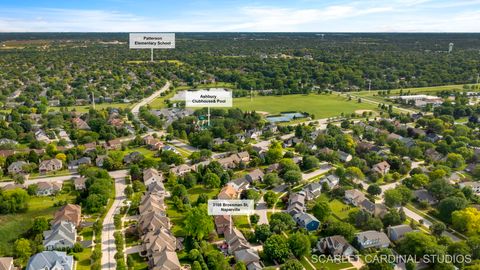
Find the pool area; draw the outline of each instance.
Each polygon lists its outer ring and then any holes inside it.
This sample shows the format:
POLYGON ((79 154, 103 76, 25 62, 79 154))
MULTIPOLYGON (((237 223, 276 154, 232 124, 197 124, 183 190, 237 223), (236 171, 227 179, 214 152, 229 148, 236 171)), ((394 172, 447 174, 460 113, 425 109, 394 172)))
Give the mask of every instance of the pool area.
POLYGON ((283 122, 288 122, 298 118, 305 118, 306 116, 307 115, 300 113, 296 112, 293 112, 289 113, 281 113, 281 115, 269 116, 265 117, 267 121, 272 123, 283 122))

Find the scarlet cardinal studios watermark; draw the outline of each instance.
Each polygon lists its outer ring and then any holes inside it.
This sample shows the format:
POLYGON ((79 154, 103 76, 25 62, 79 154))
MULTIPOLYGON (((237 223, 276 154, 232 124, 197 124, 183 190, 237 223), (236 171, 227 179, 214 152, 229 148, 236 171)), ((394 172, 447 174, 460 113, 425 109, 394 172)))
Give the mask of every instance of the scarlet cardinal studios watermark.
MULTIPOLYGON (((439 263, 468 264, 472 262, 472 258, 471 255, 450 255, 426 254, 422 256, 408 255, 400 255, 378 254, 368 254, 363 257, 364 262, 368 264, 371 263, 386 263, 390 264, 413 263, 424 263, 428 264, 439 263)), ((313 263, 345 263, 359 260, 359 256, 355 255, 348 256, 340 255, 318 255, 314 254, 310 256, 313 263)))

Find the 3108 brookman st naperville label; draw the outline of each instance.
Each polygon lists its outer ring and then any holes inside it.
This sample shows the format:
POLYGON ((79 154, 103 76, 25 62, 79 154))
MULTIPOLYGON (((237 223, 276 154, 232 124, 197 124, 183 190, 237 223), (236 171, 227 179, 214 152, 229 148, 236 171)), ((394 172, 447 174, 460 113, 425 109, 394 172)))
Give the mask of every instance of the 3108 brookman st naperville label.
POLYGON ((254 200, 208 200, 208 214, 211 215, 250 215, 254 213, 254 200))

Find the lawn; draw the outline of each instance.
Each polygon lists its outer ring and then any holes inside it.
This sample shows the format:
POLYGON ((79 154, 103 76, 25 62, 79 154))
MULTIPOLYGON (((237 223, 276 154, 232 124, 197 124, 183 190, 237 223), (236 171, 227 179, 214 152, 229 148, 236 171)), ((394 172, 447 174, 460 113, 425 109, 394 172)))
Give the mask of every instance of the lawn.
POLYGON ((369 103, 359 103, 355 100, 348 101, 347 98, 335 95, 325 94, 320 95, 316 94, 304 95, 297 94, 295 95, 273 96, 259 96, 255 97, 251 101, 249 97, 235 98, 233 101, 233 106, 241 109, 250 111, 252 110, 264 112, 268 112, 270 114, 278 114, 282 112, 295 111, 306 112, 315 116, 315 118, 326 118, 335 116, 339 116, 342 112, 346 114, 350 114, 358 110, 377 110, 377 106, 369 103))
POLYGON ((344 220, 348 218, 349 213, 355 210, 357 208, 344 203, 336 199, 335 199, 331 201, 330 200, 329 204, 333 214, 334 215, 338 218, 342 220, 344 220))
POLYGON ((135 263, 133 269, 136 270, 147 270, 148 268, 148 264, 144 257, 143 259, 138 253, 133 254, 130 255, 128 255, 132 257, 135 263))
MULTIPOLYGON (((103 103, 99 104, 95 104, 95 108, 96 110, 100 110, 110 108, 119 108, 123 109, 131 106, 134 103, 103 103)), ((61 107, 62 108, 67 108, 68 112, 74 109, 78 112, 84 113, 89 111, 89 109, 93 106, 89 105, 86 105, 88 106, 78 106, 58 107, 48 107, 48 111, 52 110, 55 111, 59 111, 61 107)))
POLYGON ((352 267, 352 264, 347 262, 341 262, 337 263, 329 261, 327 262, 321 262, 310 259, 310 265, 307 261, 307 257, 303 257, 300 261, 305 268, 305 269, 310 270, 310 269, 315 270, 315 269, 334 270, 344 269, 347 268, 352 267), (311 264, 314 265, 315 267, 316 268, 311 268, 311 264))
POLYGON ((251 228, 249 223, 248 216, 244 215, 242 216, 233 216, 233 221, 235 225, 238 229, 249 229, 251 228))
MULTIPOLYGON (((176 237, 180 237, 185 236, 185 232, 183 230, 183 220, 186 213, 184 212, 179 212, 171 199, 166 200, 167 206, 167 215, 170 219, 172 226, 171 231, 176 237)), ((201 185, 196 185, 196 186, 187 190, 188 192, 189 199, 192 204, 195 204, 200 194, 207 194, 209 198, 212 198, 218 194, 219 190, 218 188, 214 189, 208 189, 201 185)))
POLYGON ((54 203, 60 201, 66 201, 73 202, 73 196, 66 194, 60 194, 54 197, 32 197, 29 203, 29 208, 27 212, 23 213, 3 215, 0 215, 0 256, 13 256, 13 244, 15 240, 22 237, 22 235, 28 231, 32 225, 34 218, 41 217, 52 218, 55 211, 61 207, 53 207, 54 203))
POLYGON ((135 148, 127 149, 125 152, 125 154, 128 154, 134 152, 139 152, 144 156, 150 158, 156 158, 154 157, 157 152, 155 151, 150 150, 144 147, 137 147, 135 148))
MULTIPOLYGON (((439 91, 448 90, 463 91, 463 85, 447 85, 443 86, 424 87, 414 88, 405 88, 403 89, 403 93, 405 93, 409 92, 412 94, 432 94, 439 91)), ((365 97, 370 96, 377 95, 379 90, 374 90, 370 91, 352 92, 355 96, 363 96, 365 97)), ((399 94, 401 89, 394 89, 390 90, 390 95, 395 95, 399 94)), ((473 90, 469 90, 467 91, 471 91, 473 90)))
POLYGON ((200 84, 195 87, 187 86, 181 86, 177 87, 172 91, 170 91, 167 95, 163 96, 161 96, 153 100, 150 104, 151 108, 158 109, 164 108, 165 106, 165 100, 172 98, 177 92, 177 91, 193 89, 199 89, 218 88, 222 88, 220 87, 228 88, 232 88, 234 85, 230 83, 220 82, 215 83, 201 84, 200 84))

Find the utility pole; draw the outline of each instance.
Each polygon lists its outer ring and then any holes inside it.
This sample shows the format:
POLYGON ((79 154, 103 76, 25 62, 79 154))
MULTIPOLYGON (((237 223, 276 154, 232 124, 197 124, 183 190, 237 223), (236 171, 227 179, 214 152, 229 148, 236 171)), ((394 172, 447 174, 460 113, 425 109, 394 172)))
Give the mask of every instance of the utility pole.
POLYGON ((153 62, 153 48, 151 48, 151 55, 150 62, 153 62))
POLYGON ((207 117, 207 123, 210 128, 210 106, 206 107, 208 108, 207 117))
POLYGON ((94 92, 92 92, 92 99, 93 109, 95 109, 95 101, 94 92))
POLYGON ((368 90, 370 93, 371 87, 371 81, 372 80, 368 79, 368 84, 369 82, 368 86, 368 90))
MULTIPOLYGON (((250 94, 251 102, 253 99, 253 87, 250 87, 250 91, 251 89, 250 94)), ((477 78, 477 82, 478 84, 478 80, 477 78)))
POLYGON ((480 77, 480 73, 477 73, 476 85, 477 83, 478 85, 480 77))

